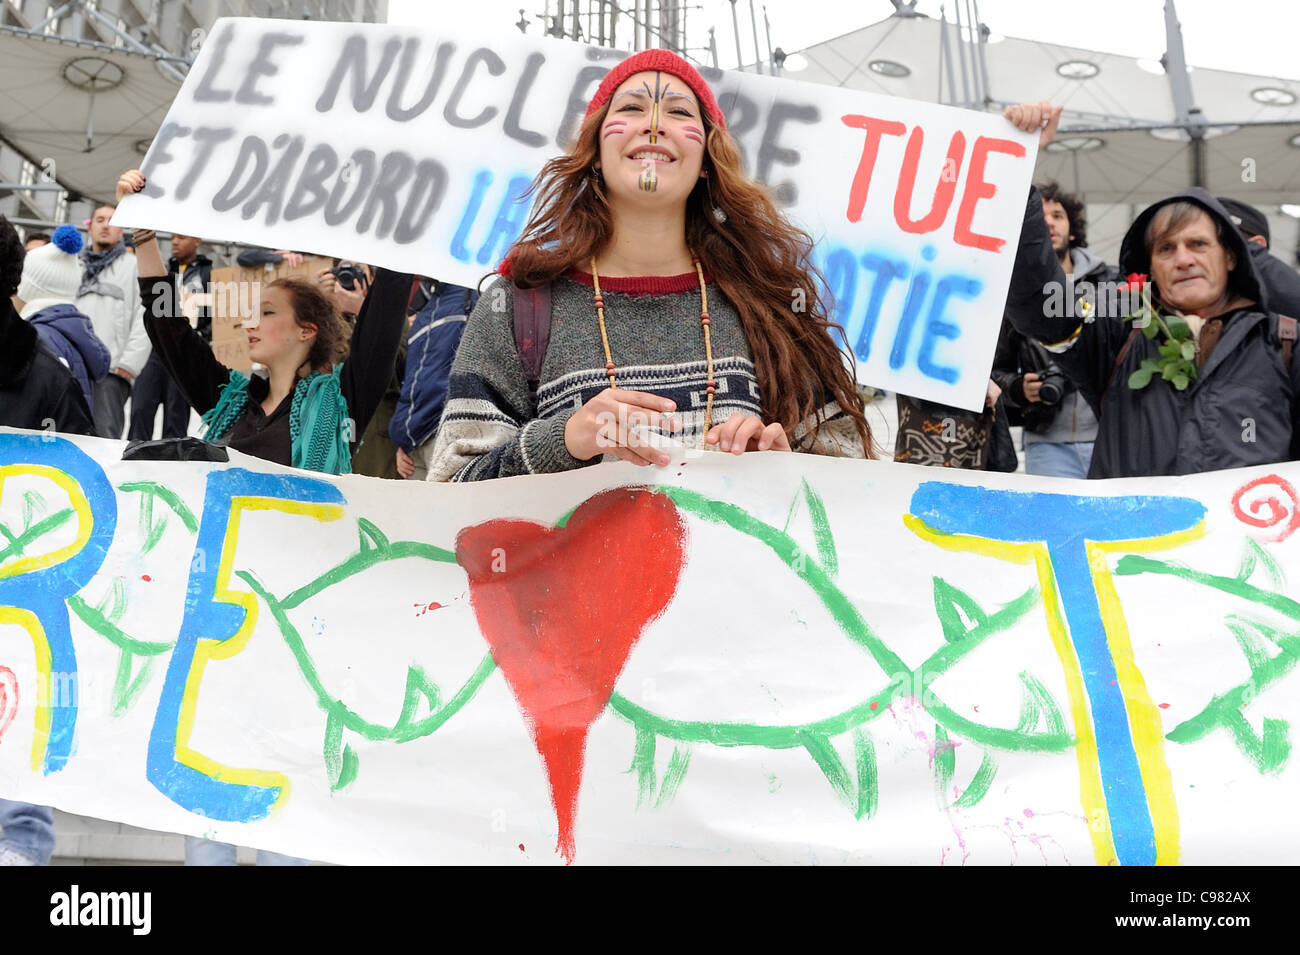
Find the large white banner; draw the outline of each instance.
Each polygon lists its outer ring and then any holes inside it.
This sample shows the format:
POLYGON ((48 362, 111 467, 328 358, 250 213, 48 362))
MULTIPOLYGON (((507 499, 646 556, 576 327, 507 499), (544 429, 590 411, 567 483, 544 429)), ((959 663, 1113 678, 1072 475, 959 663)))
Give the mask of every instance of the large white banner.
POLYGON ((559 475, 451 486, 305 474, 233 454, 230 464, 121 463, 119 443, 0 430, 0 794, 85 814, 337 862, 1098 863, 1293 863, 1300 825, 1291 807, 1300 778, 1290 750, 1300 707, 1294 672, 1300 649, 1297 465, 1151 480, 1073 482, 770 453, 685 459, 660 472, 611 463, 559 475))
MULTIPOLYGON (((626 54, 554 39, 532 39, 507 30, 469 37, 432 28, 225 18, 216 24, 143 162, 148 188, 122 203, 114 222, 350 258, 472 285, 497 266, 527 219, 526 190, 546 160, 566 150, 600 79, 626 54)), ((982 407, 1037 144, 996 115, 759 75, 705 70, 753 175, 768 184, 793 220, 808 228, 864 383, 974 409, 982 407)))

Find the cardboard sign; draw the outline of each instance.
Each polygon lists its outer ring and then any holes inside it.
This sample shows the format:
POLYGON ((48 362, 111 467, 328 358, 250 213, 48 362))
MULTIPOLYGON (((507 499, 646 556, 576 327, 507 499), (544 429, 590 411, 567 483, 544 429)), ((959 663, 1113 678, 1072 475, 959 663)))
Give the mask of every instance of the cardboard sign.
POLYGON ((251 368, 246 331, 242 323, 259 303, 262 287, 277 279, 290 277, 315 282, 321 269, 332 267, 332 258, 308 256, 297 266, 290 266, 283 261, 277 265, 248 268, 235 266, 211 270, 208 298, 212 312, 212 345, 215 356, 227 367, 248 373, 251 368))
MULTIPOLYGON (((497 266, 528 220, 530 185, 546 161, 567 149, 599 80, 626 53, 498 31, 480 36, 384 25, 227 19, 216 24, 142 164, 149 186, 120 204, 115 224, 183 230, 211 238, 340 256, 474 286, 497 266)), ((815 239, 814 262, 822 271, 864 383, 978 410, 983 402, 1037 143, 995 115, 758 75, 705 70, 751 174, 768 185, 791 219, 815 239)), ((807 307, 792 295, 791 309, 807 307)))

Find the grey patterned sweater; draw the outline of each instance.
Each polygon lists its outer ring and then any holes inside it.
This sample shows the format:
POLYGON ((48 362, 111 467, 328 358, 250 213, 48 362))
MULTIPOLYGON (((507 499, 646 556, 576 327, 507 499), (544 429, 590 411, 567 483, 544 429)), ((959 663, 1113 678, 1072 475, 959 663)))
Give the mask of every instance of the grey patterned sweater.
MULTIPOLYGON (((598 463, 602 457, 583 462, 570 455, 563 440, 568 417, 608 385, 590 275, 576 270, 552 284, 552 324, 534 412, 513 331, 513 284, 501 278, 485 291, 470 316, 451 371, 448 399, 431 458, 429 481, 465 481, 560 471, 598 463)), ((702 444, 707 375, 698 278, 694 272, 672 277, 601 278, 607 332, 619 388, 654 393, 674 400, 688 448, 702 444)), ((739 316, 715 283, 707 282, 715 382, 713 418, 716 425, 737 412, 761 417, 761 397, 748 343, 739 316)), ((862 458, 863 448, 850 419, 833 401, 824 411, 825 421, 815 447, 806 425, 790 436, 792 448, 862 458)))

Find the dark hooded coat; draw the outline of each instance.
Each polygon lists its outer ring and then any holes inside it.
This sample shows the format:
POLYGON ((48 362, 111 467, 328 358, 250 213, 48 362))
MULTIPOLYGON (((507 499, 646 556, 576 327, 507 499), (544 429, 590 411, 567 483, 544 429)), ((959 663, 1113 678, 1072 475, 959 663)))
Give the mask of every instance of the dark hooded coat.
POLYGON ((1103 478, 1184 474, 1275 463, 1299 458, 1296 437, 1300 432, 1300 356, 1285 366, 1276 313, 1271 312, 1244 241, 1221 205, 1207 191, 1193 188, 1155 203, 1135 219, 1122 242, 1119 265, 1122 275, 1152 272, 1144 238, 1148 222, 1160 207, 1182 199, 1198 204, 1221 224, 1220 240, 1236 260, 1227 282, 1234 292, 1254 303, 1217 316, 1223 323, 1222 333, 1192 384, 1182 392, 1156 375, 1145 389, 1130 389, 1128 379, 1147 357, 1157 358, 1162 335, 1151 341, 1139 334, 1123 360, 1115 364, 1131 333, 1131 324, 1116 316, 1098 314, 1086 320, 1046 307, 1048 289, 1063 287, 1064 275, 1053 250, 1036 188, 1030 192, 1007 303, 1007 317, 1018 331, 1058 353, 1057 362, 1094 410, 1100 422, 1089 478, 1103 478))
POLYGON ((0 425, 35 430, 52 430, 65 433, 94 434, 90 410, 72 373, 39 339, 36 329, 18 315, 6 297, 0 300, 0 425))
POLYGON ((92 384, 108 373, 110 364, 110 352, 95 334, 90 319, 70 304, 58 304, 38 311, 27 317, 43 342, 54 354, 65 362, 78 382, 88 406, 93 407, 92 384))

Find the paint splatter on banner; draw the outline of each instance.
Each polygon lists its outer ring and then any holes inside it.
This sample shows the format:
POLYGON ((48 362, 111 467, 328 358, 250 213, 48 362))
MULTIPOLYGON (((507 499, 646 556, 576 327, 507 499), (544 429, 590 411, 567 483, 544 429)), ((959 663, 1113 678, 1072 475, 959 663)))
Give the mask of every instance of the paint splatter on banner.
POLYGON ((0 430, 0 796, 339 863, 695 861, 1120 864, 1286 862, 1295 842, 1293 728, 1299 716, 1300 604, 1291 593, 1300 558, 1289 532, 1299 466, 1103 483, 944 473, 881 462, 848 462, 793 455, 695 456, 653 473, 614 463, 562 475, 453 486, 314 476, 234 455, 231 464, 120 462, 121 443, 0 430))

